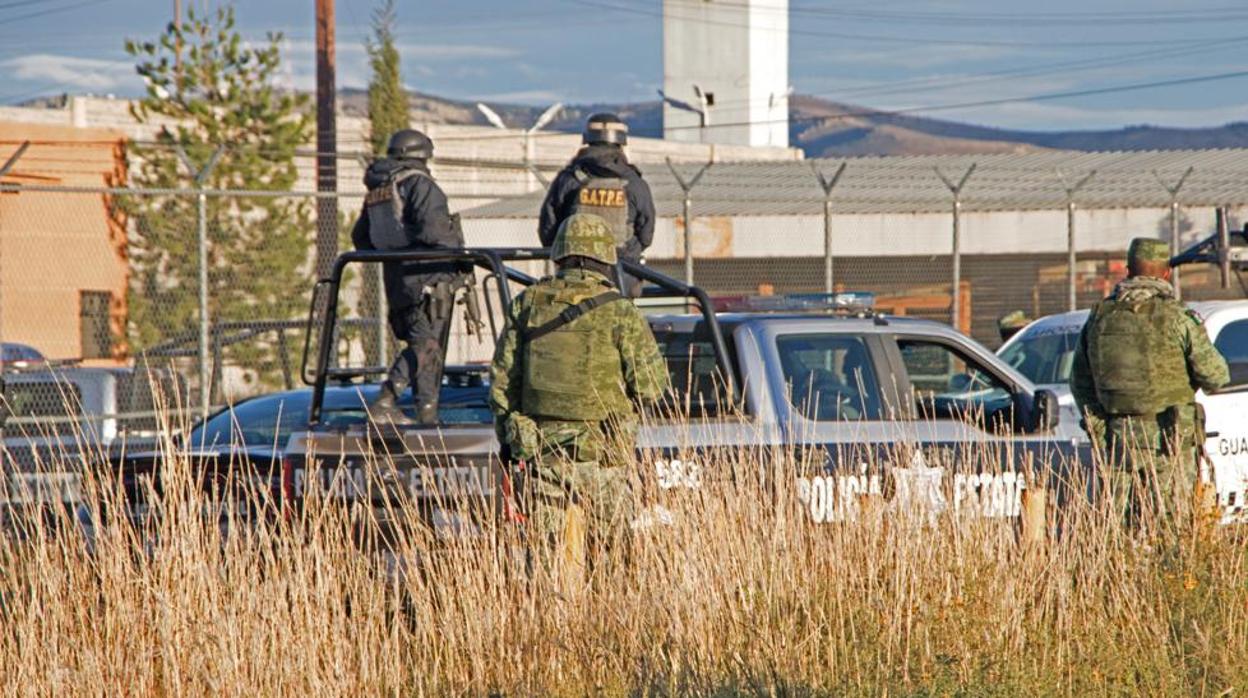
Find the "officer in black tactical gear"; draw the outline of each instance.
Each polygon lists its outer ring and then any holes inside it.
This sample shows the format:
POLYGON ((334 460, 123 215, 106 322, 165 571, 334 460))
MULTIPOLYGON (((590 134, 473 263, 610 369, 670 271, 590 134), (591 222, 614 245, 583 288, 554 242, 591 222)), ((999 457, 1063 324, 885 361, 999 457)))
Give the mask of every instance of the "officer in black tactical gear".
MULTIPOLYGON (((369 407, 373 420, 408 424, 412 420, 396 406, 397 398, 413 383, 418 423, 435 424, 445 355, 444 338, 450 322, 455 291, 467 278, 462 268, 452 264, 387 263, 383 265, 384 286, 389 307, 388 320, 397 338, 406 345, 391 367, 378 399, 369 407)), ((368 189, 362 213, 352 232, 353 243, 358 250, 389 250, 463 248, 464 242, 458 219, 450 214, 446 195, 430 176, 427 161, 433 154, 433 142, 420 131, 406 129, 395 132, 388 142, 387 156, 370 165, 363 180, 368 189)))
MULTIPOLYGON (((583 135, 583 146, 569 164, 560 172, 551 185, 541 209, 539 223, 539 238, 542 245, 548 247, 553 244, 559 225, 574 213, 586 213, 601 216, 611 225, 619 258, 637 262, 652 242, 655 222, 655 208, 651 193, 639 170, 628 162, 623 148, 627 143, 628 126, 617 116, 609 113, 597 113, 588 118, 583 135)), ((636 280, 625 279, 626 290, 636 294, 636 280)))

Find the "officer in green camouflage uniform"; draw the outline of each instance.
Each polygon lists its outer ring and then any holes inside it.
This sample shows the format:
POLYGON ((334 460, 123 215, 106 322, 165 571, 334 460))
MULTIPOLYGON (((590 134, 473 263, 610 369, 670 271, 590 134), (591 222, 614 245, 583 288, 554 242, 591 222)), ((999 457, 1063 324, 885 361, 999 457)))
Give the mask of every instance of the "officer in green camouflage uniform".
POLYGON ((1214 390, 1229 382, 1228 365, 1210 341, 1199 317, 1178 301, 1170 283, 1169 250, 1166 242, 1138 237, 1131 242, 1128 255, 1129 277, 1118 284, 1111 295, 1092 308, 1075 350, 1071 383, 1073 395, 1085 415, 1090 433, 1103 433, 1109 494, 1129 525, 1138 526, 1146 514, 1164 516, 1189 509, 1198 475, 1198 456, 1203 448, 1203 425, 1195 399, 1195 389, 1214 390))
POLYGON ((610 280, 618 256, 610 224, 595 214, 574 214, 562 222, 552 246, 551 259, 559 266, 556 274, 533 285, 513 301, 492 362, 490 400, 500 440, 509 451, 511 460, 528 464, 518 481, 523 507, 539 535, 554 544, 562 533, 568 506, 575 504, 585 511, 590 536, 599 542, 626 527, 633 517, 627 467, 634 460, 638 402, 658 400, 668 386, 666 367, 648 324, 633 303, 622 298, 610 280))
POLYGON ((998 327, 999 335, 1003 343, 1007 341, 1033 321, 1021 310, 1014 310, 1002 316, 998 320, 998 327))

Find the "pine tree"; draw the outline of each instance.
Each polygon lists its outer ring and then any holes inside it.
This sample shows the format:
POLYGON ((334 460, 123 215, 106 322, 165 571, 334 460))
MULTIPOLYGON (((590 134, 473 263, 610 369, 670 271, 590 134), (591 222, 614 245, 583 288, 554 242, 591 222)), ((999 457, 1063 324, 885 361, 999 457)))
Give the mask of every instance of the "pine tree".
POLYGON ((394 40, 394 29, 396 17, 394 0, 386 0, 385 4, 373 13, 373 39, 366 43, 372 71, 368 92, 368 109, 370 121, 370 140, 374 152, 378 154, 384 153, 389 136, 395 131, 409 127, 407 96, 402 86, 400 75, 400 58, 394 40))
MULTIPOLYGON (((146 83, 146 96, 131 107, 140 124, 162 124, 156 143, 131 145, 131 176, 136 185, 155 188, 186 188, 191 184, 177 151, 180 146, 196 170, 203 167, 220 145, 225 149, 202 186, 213 189, 290 191, 296 183, 295 149, 310 139, 311 119, 306 97, 278 88, 281 35, 270 34, 259 46, 245 42, 236 29, 233 7, 223 7, 207 17, 191 13, 179 27, 171 23, 156 41, 126 41, 126 51, 136 59, 136 70, 146 83), (181 47, 181 70, 175 69, 174 54, 181 47)), ((310 282, 312 204, 306 198, 237 195, 207 197, 209 310, 213 324, 298 319, 305 311, 310 282)), ((192 196, 134 196, 124 203, 134 222, 129 247, 132 268, 129 299, 131 341, 138 351, 175 336, 193 336, 198 323, 198 260, 196 199, 192 196)), ((225 348, 230 363, 248 368, 251 376, 271 385, 282 360, 273 334, 225 348)))

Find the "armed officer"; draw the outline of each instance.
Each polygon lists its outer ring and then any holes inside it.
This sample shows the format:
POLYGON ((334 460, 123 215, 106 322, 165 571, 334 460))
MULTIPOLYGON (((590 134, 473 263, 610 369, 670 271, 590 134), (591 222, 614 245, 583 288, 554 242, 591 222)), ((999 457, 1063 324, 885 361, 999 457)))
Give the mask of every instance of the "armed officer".
POLYGON ((1090 434, 1102 434, 1109 470, 1107 482, 1116 507, 1130 525, 1138 527, 1145 512, 1163 515, 1183 509, 1192 501, 1203 446, 1203 416, 1195 402, 1195 389, 1214 390, 1230 382, 1227 363, 1211 342, 1199 316, 1181 305, 1170 282, 1169 245, 1161 240, 1137 238, 1131 242, 1128 254, 1129 277, 1117 285, 1111 295, 1093 308, 1076 344, 1071 383, 1073 395, 1084 414, 1090 434))
POLYGON ((612 285, 617 250, 609 223, 596 215, 580 213, 564 219, 553 242, 552 257, 559 271, 527 289, 513 302, 491 366, 490 402, 500 437, 514 461, 528 462, 522 498, 538 533, 553 545, 560 537, 570 505, 580 506, 587 514, 590 535, 601 541, 632 519, 628 465, 633 462, 639 402, 658 400, 668 386, 668 375, 655 338, 641 312, 612 285))
MULTIPOLYGON (((655 224, 655 209, 652 195, 639 169, 628 162, 624 149, 628 139, 628 127, 616 114, 600 113, 588 117, 583 134, 583 146, 551 184, 540 212, 539 223, 539 238, 542 245, 547 247, 553 244, 558 229, 562 222, 574 213, 592 213, 606 220, 612 232, 618 258, 639 263, 645 250, 652 244, 655 224)), ((626 291, 635 296, 637 282, 630 277, 625 283, 630 286, 626 291)))
MULTIPOLYGON (((379 397, 369 407, 373 420, 407 424, 412 421, 396 404, 401 394, 413 383, 418 423, 429 424, 437 422, 437 405, 445 356, 444 337, 451 318, 454 292, 467 279, 462 269, 454 264, 428 264, 389 262, 383 264, 384 285, 389 308, 388 321, 397 339, 405 345, 390 368, 379 397)), ((358 250, 427 250, 464 247, 463 235, 457 220, 450 214, 446 195, 433 179, 426 163, 433 153, 433 142, 420 131, 406 129, 395 132, 388 141, 387 156, 370 165, 363 180, 368 189, 363 211, 352 232, 353 243, 358 250)))

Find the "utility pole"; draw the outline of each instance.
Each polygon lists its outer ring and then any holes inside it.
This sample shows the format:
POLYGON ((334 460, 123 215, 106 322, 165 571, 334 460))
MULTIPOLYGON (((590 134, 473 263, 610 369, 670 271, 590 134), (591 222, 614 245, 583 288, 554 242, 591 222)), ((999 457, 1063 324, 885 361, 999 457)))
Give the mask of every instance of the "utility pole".
POLYGON ((323 195, 317 197, 316 271, 319 277, 328 274, 337 254, 338 228, 338 201, 333 195, 337 191, 336 127, 335 30, 334 0, 316 0, 316 18, 317 145, 317 192, 323 195))
POLYGON ((182 5, 181 0, 174 0, 173 5, 173 23, 175 28, 179 33, 175 47, 175 92, 180 93, 182 70, 182 42, 180 34, 182 15, 182 5))

